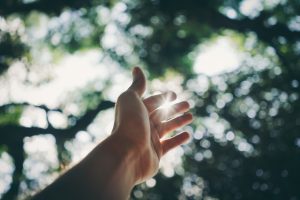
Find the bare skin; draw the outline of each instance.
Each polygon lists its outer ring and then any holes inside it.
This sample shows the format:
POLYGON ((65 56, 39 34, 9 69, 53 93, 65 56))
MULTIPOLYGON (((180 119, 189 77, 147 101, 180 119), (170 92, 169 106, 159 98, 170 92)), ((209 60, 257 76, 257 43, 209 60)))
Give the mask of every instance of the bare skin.
POLYGON ((188 140, 189 136, 188 132, 183 132, 171 138, 166 139, 162 138, 169 133, 191 122, 193 117, 190 113, 186 113, 189 109, 189 104, 185 101, 177 103, 171 106, 167 111, 158 107, 167 99, 170 101, 176 100, 176 94, 172 92, 166 92, 143 99, 142 96, 146 88, 146 80, 144 75, 140 68, 135 67, 133 70, 133 84, 123 93, 119 97, 116 104, 115 119, 114 127, 110 136, 102 142, 79 163, 34 197, 33 199, 101 199, 119 200, 128 199, 131 191, 135 185, 143 182, 152 177, 157 173, 159 166, 159 162, 162 156, 172 149, 182 144, 188 140))

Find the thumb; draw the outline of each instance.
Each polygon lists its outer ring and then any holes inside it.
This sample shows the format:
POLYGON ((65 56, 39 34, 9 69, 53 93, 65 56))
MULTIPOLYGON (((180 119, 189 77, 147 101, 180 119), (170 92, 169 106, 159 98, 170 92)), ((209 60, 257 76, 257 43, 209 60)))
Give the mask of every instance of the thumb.
POLYGON ((142 96, 145 91, 146 87, 146 81, 145 76, 141 69, 138 67, 134 67, 132 71, 133 77, 133 81, 131 85, 128 89, 129 90, 131 90, 135 92, 140 96, 142 96))

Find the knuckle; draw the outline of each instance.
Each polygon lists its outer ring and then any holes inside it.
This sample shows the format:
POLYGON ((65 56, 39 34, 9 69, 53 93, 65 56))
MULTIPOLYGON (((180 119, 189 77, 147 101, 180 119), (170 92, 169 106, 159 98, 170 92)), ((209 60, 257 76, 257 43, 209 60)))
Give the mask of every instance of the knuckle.
POLYGON ((129 90, 128 90, 124 92, 120 94, 120 95, 117 100, 117 102, 121 102, 125 100, 127 100, 133 96, 135 95, 133 91, 129 90))
POLYGON ((125 97, 126 99, 126 92, 124 92, 120 94, 117 100, 117 102, 119 102, 123 100, 125 97))

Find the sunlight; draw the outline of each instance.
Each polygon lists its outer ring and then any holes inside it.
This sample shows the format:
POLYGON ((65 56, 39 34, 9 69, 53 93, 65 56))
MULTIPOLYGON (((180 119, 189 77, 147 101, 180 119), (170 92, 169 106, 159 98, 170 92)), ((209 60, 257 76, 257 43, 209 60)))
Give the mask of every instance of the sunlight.
POLYGON ((211 44, 203 46, 203 47, 200 52, 196 58, 194 65, 194 71, 197 73, 201 73, 210 76, 218 75, 219 74, 232 71, 238 68, 239 65, 241 61, 241 59, 240 59, 236 48, 234 48, 234 45, 232 41, 225 37, 222 37, 215 42, 211 44))
POLYGON ((168 101, 170 100, 165 100, 162 105, 158 108, 162 111, 161 114, 163 119, 165 119, 162 121, 167 121, 168 119, 169 113, 170 113, 172 109, 172 105, 175 103, 168 101))
POLYGON ((163 110, 166 115, 167 115, 170 110, 172 109, 172 104, 173 106, 175 102, 176 102, 178 101, 174 101, 171 96, 171 94, 167 96, 166 97, 162 102, 162 103, 159 107, 159 109, 163 110))
POLYGON ((166 100, 161 104, 160 109, 167 110, 165 111, 169 110, 173 103, 168 100, 166 100))

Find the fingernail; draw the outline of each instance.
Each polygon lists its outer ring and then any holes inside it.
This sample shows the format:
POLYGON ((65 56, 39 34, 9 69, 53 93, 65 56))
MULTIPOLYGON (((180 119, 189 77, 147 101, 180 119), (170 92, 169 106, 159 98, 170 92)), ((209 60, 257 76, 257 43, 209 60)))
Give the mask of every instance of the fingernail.
POLYGON ((136 77, 138 73, 138 67, 134 67, 132 73, 134 77, 136 77))
POLYGON ((193 121, 193 115, 190 113, 186 113, 185 115, 189 120, 193 121))
POLYGON ((173 100, 177 98, 177 97, 176 93, 172 91, 168 91, 168 95, 171 100, 173 100))

